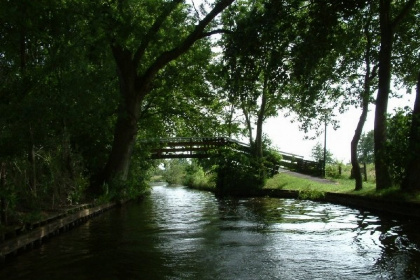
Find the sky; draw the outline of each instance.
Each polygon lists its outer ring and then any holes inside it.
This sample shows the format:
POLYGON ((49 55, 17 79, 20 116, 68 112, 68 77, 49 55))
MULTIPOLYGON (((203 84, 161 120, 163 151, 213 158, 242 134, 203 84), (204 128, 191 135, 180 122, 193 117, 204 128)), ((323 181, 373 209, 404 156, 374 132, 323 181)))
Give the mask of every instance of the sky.
MULTIPOLYGON (((299 123, 296 122, 292 123, 292 117, 283 117, 284 113, 279 113, 279 117, 267 119, 263 127, 263 132, 268 135, 274 147, 281 151, 302 156, 306 159, 312 159, 311 154, 312 149, 318 142, 324 145, 324 134, 322 134, 314 140, 309 140, 305 139, 305 133, 299 130, 299 123)), ((335 131, 331 125, 327 127, 327 149, 333 154, 333 158, 344 163, 350 162, 350 144, 354 134, 361 112, 361 108, 352 108, 338 116, 339 124, 339 128, 335 131)), ((402 94, 403 98, 390 98, 388 105, 388 113, 392 113, 395 108, 408 106, 413 108, 415 96, 413 89, 411 94, 402 94)), ((374 113, 375 107, 371 104, 367 119, 364 126, 364 133, 374 129, 374 113)), ((195 3, 197 8, 203 1, 203 0, 188 0, 195 3)), ((246 137, 239 140, 246 142, 246 137)), ((221 51, 216 48, 215 52, 221 51)))
MULTIPOLYGON (((268 119, 264 125, 263 130, 271 140, 273 145, 281 151, 304 156, 305 159, 312 159, 311 154, 311 150, 318 142, 324 145, 324 134, 322 134, 314 140, 304 140, 305 133, 299 130, 299 124, 295 122, 291 123, 292 117, 286 118, 280 112, 279 117, 268 119)), ((350 162, 350 144, 352 139, 361 113, 361 109, 352 108, 338 117, 340 127, 335 131, 330 124, 327 128, 327 149, 332 153, 334 158, 345 163, 350 162)), ((413 93, 400 99, 396 98, 390 98, 388 106, 388 113, 392 113, 394 108, 408 106, 413 108, 415 97, 413 93)), ((370 105, 370 109, 367 120, 364 127, 364 133, 374 129, 374 105, 370 105)))

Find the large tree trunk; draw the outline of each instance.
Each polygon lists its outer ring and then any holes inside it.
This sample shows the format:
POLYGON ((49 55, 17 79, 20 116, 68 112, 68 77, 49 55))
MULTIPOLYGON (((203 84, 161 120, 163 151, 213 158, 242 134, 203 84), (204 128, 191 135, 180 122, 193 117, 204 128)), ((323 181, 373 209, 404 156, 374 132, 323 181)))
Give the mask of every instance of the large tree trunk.
POLYGON ((262 141, 263 131, 263 117, 259 116, 258 115, 257 122, 255 144, 255 157, 259 159, 263 157, 263 145, 262 141))
POLYGON ((263 124, 266 111, 267 101, 267 96, 266 98, 267 92, 267 75, 265 75, 261 103, 260 109, 258 113, 257 120, 256 136, 255 143, 255 154, 258 159, 261 159, 263 156, 263 142, 262 144, 263 138, 263 124))
POLYGON ((232 104, 230 108, 228 119, 227 122, 228 124, 227 128, 228 126, 228 130, 227 132, 228 138, 232 138, 233 132, 233 117, 235 110, 235 108, 233 104, 232 104))
POLYGON ((380 0, 380 27, 381 43, 379 57, 379 79, 378 92, 376 102, 374 129, 374 144, 375 160, 376 182, 376 186, 377 190, 383 189, 391 187, 392 183, 390 177, 388 165, 385 154, 386 150, 387 131, 386 118, 389 94, 390 90, 391 72, 391 58, 393 35, 391 20, 391 0, 380 0))
POLYGON ((121 97, 118 110, 117 121, 115 127, 112 149, 102 175, 100 179, 99 183, 111 182, 115 178, 125 181, 127 179, 132 155, 136 140, 138 128, 137 124, 139 116, 141 104, 148 86, 137 86, 141 80, 137 75, 136 71, 137 65, 131 58, 130 54, 118 48, 113 49, 115 58, 117 62, 121 97))
POLYGON ((114 140, 112 145, 112 149, 104 172, 104 181, 109 182, 113 178, 117 176, 123 180, 127 179, 130 163, 131 156, 133 151, 137 134, 137 119, 132 116, 128 116, 125 111, 121 108, 121 104, 120 107, 116 125, 114 135, 114 140))
POLYGON ((416 97, 413 111, 409 142, 409 157, 406 170, 407 170, 406 176, 403 181, 402 188, 405 191, 409 192, 420 191, 420 159, 419 161, 420 153, 420 71, 418 77, 416 93, 416 97))
POLYGON ((360 140, 363 129, 364 124, 366 120, 368 111, 368 102, 363 101, 362 112, 358 123, 356 128, 355 133, 351 142, 351 155, 352 173, 353 177, 354 175, 355 183, 355 190, 361 190, 363 185, 361 171, 359 163, 357 156, 357 149, 359 141, 360 140))
POLYGON ((354 136, 351 142, 351 153, 352 175, 355 180, 355 190, 361 190, 363 186, 362 176, 359 162, 357 156, 357 150, 365 122, 367 117, 368 111, 369 101, 371 93, 370 88, 370 84, 371 80, 375 77, 376 73, 375 67, 371 75, 371 70, 370 66, 371 62, 371 45, 372 43, 370 31, 370 19, 364 27, 364 31, 367 42, 366 47, 364 60, 366 65, 366 70, 364 78, 364 87, 363 91, 361 95, 362 112, 357 125, 354 136))
POLYGON ((379 55, 379 76, 378 93, 376 103, 374 133, 375 162, 376 180, 377 190, 384 189, 392 186, 388 165, 385 154, 386 150, 385 144, 387 139, 387 130, 386 119, 388 100, 390 91, 391 71, 391 60, 393 37, 393 33, 395 28, 412 9, 417 0, 410 0, 405 3, 400 11, 392 21, 391 16, 391 0, 380 0, 379 8, 380 28, 381 43, 379 55))
POLYGON ((248 110, 246 109, 245 105, 242 105, 242 109, 245 119, 246 128, 248 132, 248 136, 251 148, 255 145, 254 144, 252 132, 251 117, 248 110))

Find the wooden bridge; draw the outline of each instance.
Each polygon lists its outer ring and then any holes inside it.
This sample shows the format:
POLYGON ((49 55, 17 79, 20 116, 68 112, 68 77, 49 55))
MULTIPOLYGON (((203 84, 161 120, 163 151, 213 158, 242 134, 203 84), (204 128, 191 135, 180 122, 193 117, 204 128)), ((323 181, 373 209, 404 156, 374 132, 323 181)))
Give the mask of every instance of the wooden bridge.
POLYGON ((246 153, 250 153, 250 147, 249 145, 230 138, 222 137, 179 137, 175 138, 163 138, 142 140, 143 143, 152 143, 158 147, 152 149, 151 159, 190 158, 207 158, 211 157, 211 152, 216 151, 222 147, 227 146, 239 151, 246 153))
MULTIPOLYGON (((228 147, 242 153, 251 153, 250 145, 227 137, 177 137, 175 138, 163 138, 147 139, 141 140, 142 143, 147 144, 151 144, 155 146, 152 150, 151 159, 162 159, 185 158, 209 158, 222 147, 228 147)), ((278 168, 281 168, 315 176, 323 176, 323 163, 314 161, 304 160, 303 156, 298 155, 281 151, 276 151, 282 156, 282 160, 277 164, 278 168)))

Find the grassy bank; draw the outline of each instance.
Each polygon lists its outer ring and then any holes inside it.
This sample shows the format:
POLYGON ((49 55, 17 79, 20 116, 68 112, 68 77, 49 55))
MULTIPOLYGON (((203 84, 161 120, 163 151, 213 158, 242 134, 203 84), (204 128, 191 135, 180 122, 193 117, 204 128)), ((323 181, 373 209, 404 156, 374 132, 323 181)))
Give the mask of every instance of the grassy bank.
MULTIPOLYGON (((325 193, 349 194, 364 197, 370 197, 393 201, 406 201, 420 203, 420 194, 409 194, 401 192, 398 187, 391 188, 386 190, 376 191, 375 176, 374 166, 371 164, 367 166, 367 182, 363 182, 363 188, 359 191, 355 191, 355 180, 349 179, 352 166, 343 164, 339 165, 336 164, 327 166, 327 180, 316 178, 303 178, 292 175, 294 173, 284 172, 280 173, 271 178, 267 179, 264 189, 298 191, 302 193, 308 194, 321 195, 325 193)), ((166 181, 171 184, 181 184, 196 189, 215 191, 215 174, 211 172, 205 173, 201 167, 197 166, 190 167, 178 176, 175 176, 171 173, 152 177, 152 181, 166 181), (174 178, 178 178, 178 181, 172 182, 174 178)), ((312 197, 309 195, 308 198, 312 197)))
POLYGON ((364 182, 363 189, 359 191, 354 191, 355 185, 354 180, 341 178, 335 179, 329 178, 330 182, 326 182, 324 183, 315 181, 308 179, 296 177, 287 173, 280 173, 267 180, 267 182, 264 188, 267 189, 275 189, 288 190, 323 193, 327 192, 336 193, 349 194, 370 197, 381 198, 386 200, 399 201, 407 201, 420 203, 420 194, 409 194, 401 192, 399 188, 396 187, 380 191, 376 191, 376 185, 372 182, 364 182))

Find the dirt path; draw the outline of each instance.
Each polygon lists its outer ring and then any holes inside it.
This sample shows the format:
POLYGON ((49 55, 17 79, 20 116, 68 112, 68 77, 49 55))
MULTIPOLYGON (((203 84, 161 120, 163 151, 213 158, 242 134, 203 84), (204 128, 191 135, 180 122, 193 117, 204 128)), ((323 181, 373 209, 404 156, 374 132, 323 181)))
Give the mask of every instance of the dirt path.
POLYGON ((331 180, 318 177, 316 177, 299 173, 284 169, 280 169, 278 173, 282 173, 287 174, 292 176, 309 180, 320 183, 325 184, 337 184, 337 182, 331 180))

